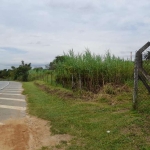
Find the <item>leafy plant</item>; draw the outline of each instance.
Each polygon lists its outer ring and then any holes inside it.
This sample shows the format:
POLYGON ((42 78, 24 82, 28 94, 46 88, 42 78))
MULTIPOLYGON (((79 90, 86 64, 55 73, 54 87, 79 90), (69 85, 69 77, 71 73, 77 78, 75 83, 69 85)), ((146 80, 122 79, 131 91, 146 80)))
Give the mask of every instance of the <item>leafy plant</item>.
POLYGON ((20 64, 18 68, 17 68, 13 66, 12 65, 13 76, 14 80, 24 81, 28 81, 28 74, 29 76, 28 72, 31 68, 31 63, 27 64, 23 63, 25 62, 23 61, 22 60, 21 65, 20 64))
POLYGON ((120 59, 120 58, 110 54, 109 51, 103 56, 93 54, 88 50, 87 50, 83 53, 75 55, 73 51, 74 50, 70 50, 68 54, 64 54, 63 59, 64 57, 63 61, 58 61, 56 64, 57 67, 55 69, 56 77, 56 81, 60 84, 61 84, 65 87, 70 87, 74 88, 75 86, 74 85, 79 85, 77 86, 76 87, 79 89, 83 89, 88 90, 93 92, 97 92, 101 86, 108 83, 119 84, 121 84, 128 80, 132 79, 133 77, 133 71, 134 65, 132 61, 120 59))

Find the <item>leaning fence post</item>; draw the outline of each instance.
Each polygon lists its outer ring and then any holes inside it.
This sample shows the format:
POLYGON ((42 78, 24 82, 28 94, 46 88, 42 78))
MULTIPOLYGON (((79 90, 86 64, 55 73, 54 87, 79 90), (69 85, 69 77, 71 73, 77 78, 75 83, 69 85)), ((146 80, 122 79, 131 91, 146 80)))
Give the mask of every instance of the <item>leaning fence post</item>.
POLYGON ((133 94, 133 109, 136 110, 138 106, 138 101, 137 97, 138 91, 138 54, 140 53, 136 52, 135 61, 134 74, 134 87, 133 91, 134 89, 133 94))

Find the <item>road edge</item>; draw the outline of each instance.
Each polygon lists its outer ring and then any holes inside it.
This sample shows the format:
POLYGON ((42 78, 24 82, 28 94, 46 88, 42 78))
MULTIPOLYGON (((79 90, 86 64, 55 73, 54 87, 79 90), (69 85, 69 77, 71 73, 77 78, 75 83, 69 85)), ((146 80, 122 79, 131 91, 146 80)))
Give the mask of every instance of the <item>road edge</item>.
POLYGON ((2 90, 10 84, 9 80, 8 82, 7 80, 8 84, 6 85, 2 88, 0 88, 0 90, 2 90))

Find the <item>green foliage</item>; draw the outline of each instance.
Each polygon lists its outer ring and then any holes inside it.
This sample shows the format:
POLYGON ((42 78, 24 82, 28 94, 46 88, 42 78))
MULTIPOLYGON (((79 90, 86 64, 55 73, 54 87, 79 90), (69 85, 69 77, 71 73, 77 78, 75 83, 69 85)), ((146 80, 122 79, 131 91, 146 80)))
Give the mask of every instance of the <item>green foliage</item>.
MULTIPOLYGON (((57 96, 52 94, 48 94, 35 86, 33 83, 26 82, 22 85, 25 89, 24 93, 28 95, 28 113, 50 121, 50 129, 53 134, 69 134, 73 136, 73 138, 65 148, 60 148, 61 145, 48 149, 54 149, 79 150, 124 150, 122 149, 137 150, 150 149, 150 144, 149 140, 150 134, 150 129, 149 114, 142 113, 142 114, 135 112, 131 111, 131 104, 132 90, 124 95, 122 90, 122 93, 115 95, 111 95, 110 99, 113 101, 119 96, 122 97, 122 101, 114 105, 109 104, 107 99, 103 100, 103 102, 89 101, 81 101, 75 100, 73 101, 68 99, 66 100, 57 96), (110 133, 106 132, 110 130, 110 133)), ((51 87, 54 91, 56 90, 55 87, 51 87)), ((43 149, 47 149, 44 146, 43 149)))
POLYGON ((28 81, 28 73, 31 68, 31 63, 27 64, 23 63, 25 62, 23 61, 22 60, 21 65, 18 66, 20 67, 16 67, 12 66, 11 69, 7 70, 8 69, 0 70, 0 78, 5 79, 9 80, 7 79, 22 81, 28 81))
POLYGON ((48 82, 51 82, 52 84, 53 72, 54 71, 40 68, 33 68, 35 69, 31 69, 29 72, 29 76, 28 79, 29 81, 40 80, 48 82))
POLYGON ((23 61, 22 60, 21 65, 20 64, 18 68, 17 68, 13 66, 12 67, 12 75, 14 80, 24 81, 28 81, 28 72, 31 68, 31 63, 27 64, 23 63, 25 62, 23 61))
POLYGON ((104 92, 104 93, 108 94, 112 95, 110 94, 115 94, 115 90, 113 86, 110 84, 106 84, 106 86, 105 84, 103 88, 104 92))
POLYGON ((71 84, 73 89, 75 84, 77 87, 82 86, 83 89, 92 91, 94 92, 98 90, 100 86, 102 86, 107 83, 120 84, 124 83, 124 82, 133 78, 133 71, 134 65, 132 61, 124 60, 119 58, 112 55, 108 52, 103 56, 93 54, 88 50, 85 51, 85 53, 76 55, 74 53, 72 49, 68 54, 64 54, 64 58, 63 61, 57 62, 57 66, 55 70, 56 74, 56 80, 59 84, 63 84, 65 86, 70 88, 71 84))
POLYGON ((57 64, 65 61, 65 57, 63 56, 56 56, 54 60, 47 65, 45 67, 50 70, 55 70, 57 66, 57 64))
POLYGON ((0 70, 0 79, 9 79, 11 75, 12 71, 9 69, 10 70, 5 69, 4 70, 0 70))

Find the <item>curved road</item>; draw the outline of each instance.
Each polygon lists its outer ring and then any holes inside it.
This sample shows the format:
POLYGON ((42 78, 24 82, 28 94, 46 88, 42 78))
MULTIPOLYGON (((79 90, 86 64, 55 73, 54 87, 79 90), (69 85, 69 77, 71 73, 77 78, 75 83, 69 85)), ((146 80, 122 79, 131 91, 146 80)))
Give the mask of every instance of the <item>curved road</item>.
POLYGON ((22 84, 18 82, 9 81, 11 82, 5 81, 0 81, 0 124, 3 124, 5 120, 12 119, 20 118, 25 117, 26 113, 26 105, 25 96, 21 94, 23 90, 22 88, 22 84))
POLYGON ((0 90, 1 90, 10 84, 9 83, 8 81, 7 81, 0 81, 0 90))

